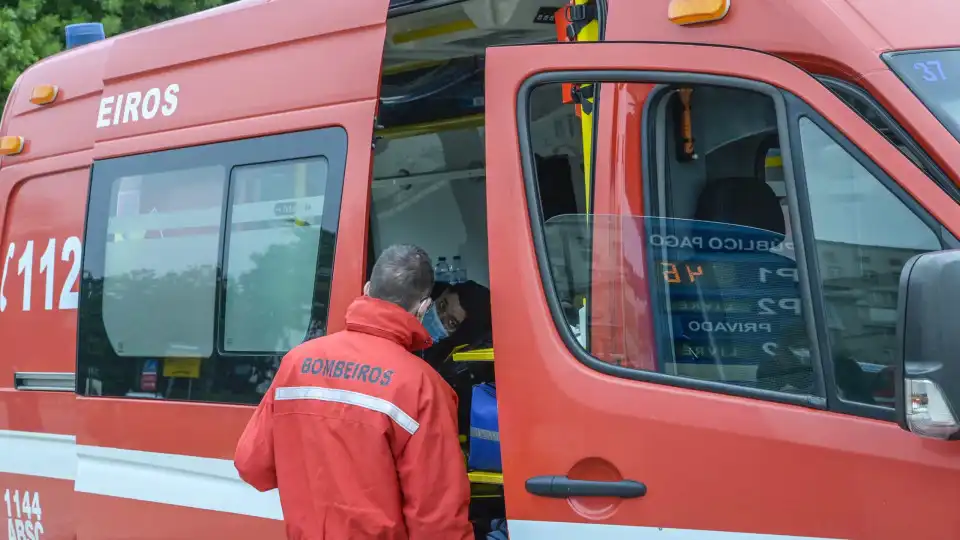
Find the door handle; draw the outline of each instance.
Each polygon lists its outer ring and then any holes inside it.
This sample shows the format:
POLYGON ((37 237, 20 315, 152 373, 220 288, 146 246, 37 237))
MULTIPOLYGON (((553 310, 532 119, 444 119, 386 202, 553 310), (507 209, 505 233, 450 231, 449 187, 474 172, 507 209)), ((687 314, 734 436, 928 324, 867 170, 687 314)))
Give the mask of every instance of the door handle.
POLYGON ((609 481, 578 480, 570 479, 565 476, 537 476, 527 480, 525 484, 526 489, 529 493, 540 496, 554 498, 585 497, 608 497, 635 498, 644 496, 647 491, 645 484, 631 480, 609 481))

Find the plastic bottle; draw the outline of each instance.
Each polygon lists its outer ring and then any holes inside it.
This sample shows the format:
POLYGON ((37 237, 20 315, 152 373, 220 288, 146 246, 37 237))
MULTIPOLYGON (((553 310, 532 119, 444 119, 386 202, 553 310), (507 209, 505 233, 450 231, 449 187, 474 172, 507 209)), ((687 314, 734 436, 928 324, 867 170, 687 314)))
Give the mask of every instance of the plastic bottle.
POLYGON ((447 263, 446 257, 442 256, 438 258, 438 261, 434 269, 435 275, 435 281, 440 282, 450 282, 451 278, 450 273, 450 267, 447 263))
POLYGON ((453 257, 453 263, 450 271, 451 279, 452 283, 461 283, 466 281, 466 271, 462 264, 461 256, 457 255, 453 257))

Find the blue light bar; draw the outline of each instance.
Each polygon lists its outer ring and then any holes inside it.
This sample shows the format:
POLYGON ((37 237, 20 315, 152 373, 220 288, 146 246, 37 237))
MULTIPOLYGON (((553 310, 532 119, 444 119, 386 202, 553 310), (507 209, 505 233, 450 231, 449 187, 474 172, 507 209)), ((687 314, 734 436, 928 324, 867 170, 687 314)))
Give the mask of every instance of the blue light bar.
POLYGON ((66 48, 68 49, 105 39, 105 31, 102 23, 79 23, 65 26, 66 44, 66 48))

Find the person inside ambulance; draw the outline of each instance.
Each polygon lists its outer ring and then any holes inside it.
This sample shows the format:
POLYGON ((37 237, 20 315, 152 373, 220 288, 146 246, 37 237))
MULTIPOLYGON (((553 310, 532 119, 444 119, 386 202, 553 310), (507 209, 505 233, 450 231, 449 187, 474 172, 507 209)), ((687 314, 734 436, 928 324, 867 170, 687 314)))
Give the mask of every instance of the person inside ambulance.
POLYGON ((436 282, 430 295, 436 307, 436 318, 429 315, 423 320, 435 343, 422 352, 422 357, 455 389, 460 405, 458 411, 459 434, 466 436, 469 432, 472 389, 477 383, 494 381, 494 367, 492 362, 454 362, 451 353, 461 349, 469 350, 492 347, 491 299, 489 289, 473 281, 457 283, 436 282))
POLYGON ((468 517, 470 486, 458 436, 456 395, 439 374, 413 352, 429 346, 433 342, 421 321, 436 317, 436 309, 430 297, 434 279, 430 258, 421 248, 408 245, 387 247, 376 262, 363 294, 347 308, 345 330, 302 343, 285 355, 270 388, 247 425, 237 445, 234 462, 241 479, 262 492, 278 487, 288 538, 302 540, 391 540, 474 539, 474 532, 468 517))
POLYGON ((432 289, 431 297, 436 308, 436 317, 428 316, 423 322, 435 343, 423 352, 423 357, 435 368, 449 358, 452 353, 459 348, 473 349, 492 346, 491 299, 489 289, 471 280, 457 283, 437 282, 432 289))

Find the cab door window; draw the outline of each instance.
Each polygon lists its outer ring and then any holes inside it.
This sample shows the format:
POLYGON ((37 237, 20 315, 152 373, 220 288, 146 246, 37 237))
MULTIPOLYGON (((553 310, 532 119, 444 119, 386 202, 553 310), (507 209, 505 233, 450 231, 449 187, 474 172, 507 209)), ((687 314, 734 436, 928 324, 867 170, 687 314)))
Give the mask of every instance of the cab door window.
POLYGON ((283 354, 307 338, 324 332, 346 152, 346 133, 341 127, 316 130, 96 161, 92 173, 79 311, 78 387, 87 395, 246 403, 257 403, 267 388, 283 354))
MULTIPOLYGON (((879 418, 891 418, 892 370, 898 282, 903 265, 914 254, 942 248, 935 221, 872 162, 793 94, 755 82, 730 79, 653 75, 648 80, 639 75, 631 84, 643 87, 643 141, 634 158, 625 153, 623 170, 630 171, 630 160, 642 161, 642 175, 627 176, 621 186, 614 177, 603 189, 613 189, 590 213, 546 215, 541 204, 530 206, 543 234, 543 252, 539 260, 558 329, 583 362, 603 372, 629 378, 825 408, 879 418)), ((540 86, 528 81, 527 100, 551 94, 542 90, 561 83, 540 86)), ((542 198, 542 181, 528 178, 527 192, 542 198)), ((520 102, 520 110, 538 107, 520 102)), ((531 139, 527 153, 538 146, 531 139)))

